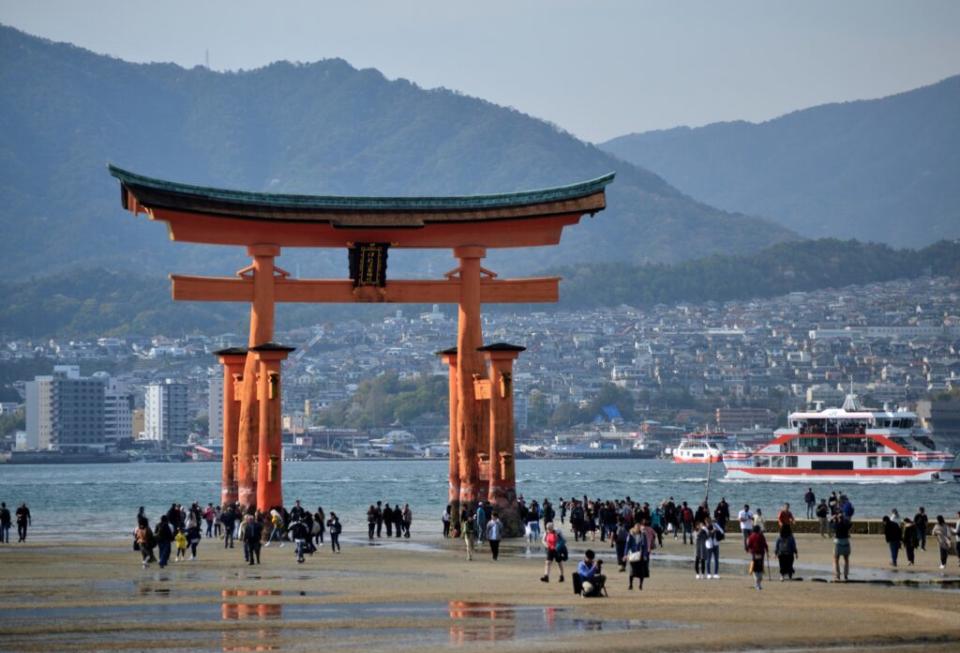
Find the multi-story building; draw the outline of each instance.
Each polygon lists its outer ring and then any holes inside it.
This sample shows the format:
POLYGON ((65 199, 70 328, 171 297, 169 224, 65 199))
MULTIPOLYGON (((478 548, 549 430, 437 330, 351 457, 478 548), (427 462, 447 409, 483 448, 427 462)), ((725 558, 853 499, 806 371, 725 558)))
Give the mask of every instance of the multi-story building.
POLYGON ((135 404, 134 394, 123 384, 114 379, 107 378, 104 395, 104 421, 105 439, 108 447, 114 448, 121 441, 134 438, 133 421, 133 412, 135 404))
POLYGON ((56 366, 52 375, 37 377, 26 384, 27 408, 27 435, 25 443, 27 449, 55 450, 70 453, 103 452, 106 448, 104 409, 105 386, 102 379, 80 377, 77 366, 56 366))
POLYGON ((163 382, 152 383, 147 386, 145 398, 145 414, 144 435, 145 439, 169 443, 186 443, 189 427, 188 398, 187 385, 166 378, 163 382))
POLYGON ((211 440, 221 440, 223 436, 223 376, 218 368, 209 376, 208 383, 208 435, 211 440))

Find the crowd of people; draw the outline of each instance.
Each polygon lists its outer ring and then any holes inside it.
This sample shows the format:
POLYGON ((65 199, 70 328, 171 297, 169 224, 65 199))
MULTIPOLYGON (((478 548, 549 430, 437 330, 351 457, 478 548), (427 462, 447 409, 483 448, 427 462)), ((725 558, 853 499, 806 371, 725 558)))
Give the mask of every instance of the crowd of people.
POLYGON ((277 544, 281 548, 291 542, 298 563, 304 563, 305 556, 314 554, 328 536, 332 553, 341 552, 339 537, 342 531, 342 525, 336 513, 332 511, 327 516, 321 506, 314 513, 307 509, 297 500, 292 508, 277 506, 268 511, 252 510, 243 511, 238 503, 222 507, 208 503, 204 509, 196 501, 188 509, 175 502, 152 528, 142 506, 137 513, 133 547, 141 556, 142 564, 145 568, 155 562, 162 568, 169 564, 172 548, 176 547, 174 562, 197 560, 198 548, 205 527, 206 537, 222 540, 224 548, 234 548, 237 541, 243 549, 244 562, 249 565, 260 564, 262 548, 277 544))
MULTIPOLYGON (((721 544, 733 528, 739 530, 756 590, 762 589, 764 578, 772 576, 767 528, 776 530, 772 549, 782 581, 795 580, 799 550, 795 534, 796 520, 788 502, 779 508, 775 523, 766 521, 760 509, 745 503, 735 516, 724 497, 711 509, 706 500, 695 505, 669 497, 654 506, 625 497, 620 499, 559 498, 555 504, 548 499, 527 502, 521 495, 517 503, 516 517, 527 544, 542 547, 546 554, 541 581, 549 584, 554 565, 558 570, 557 582, 564 583, 569 551, 563 528, 568 526, 575 542, 608 544, 619 572, 626 572, 627 590, 643 590, 644 580, 650 577, 652 555, 670 538, 692 551, 695 580, 720 579, 721 544)), ((291 509, 279 505, 267 511, 243 510, 237 503, 223 507, 195 502, 188 507, 174 502, 152 527, 143 507, 138 510, 132 543, 145 568, 156 562, 161 568, 172 562, 197 561, 200 543, 204 538, 218 541, 231 550, 239 542, 246 565, 260 564, 262 548, 291 543, 298 564, 329 540, 331 551, 339 554, 342 525, 335 512, 309 511, 297 500, 291 509)), ((896 508, 882 518, 882 534, 888 546, 891 567, 898 567, 901 549, 909 566, 914 565, 919 551, 926 551, 927 539, 935 541, 941 570, 945 568, 952 554, 960 558, 960 511, 955 524, 949 524, 942 514, 931 520, 922 505, 912 517, 901 517, 896 508)), ((808 521, 815 519, 820 537, 832 539, 834 581, 849 579, 854 506, 849 497, 835 492, 818 500, 810 487, 803 496, 808 521)), ((456 521, 449 505, 441 515, 443 538, 463 538, 467 560, 471 560, 481 542, 489 547, 491 559, 497 561, 507 528, 498 510, 483 500, 473 508, 463 507, 456 521)), ((376 502, 367 509, 367 538, 410 538, 413 514, 409 504, 376 502)), ((571 576, 573 589, 582 595, 605 595, 607 577, 602 570, 603 561, 593 548, 587 548, 571 576)), ((13 512, 0 502, 0 544, 9 544, 12 524, 16 522, 19 542, 25 542, 33 519, 25 502, 13 512)))
MULTIPOLYGON (((565 580, 563 563, 568 559, 567 544, 561 528, 568 523, 575 542, 609 542, 620 572, 628 571, 628 590, 643 589, 644 579, 649 577, 651 553, 662 546, 665 536, 692 547, 695 579, 719 579, 720 549, 729 529, 738 528, 756 590, 762 590, 764 578, 772 576, 770 565, 771 550, 766 531, 769 525, 759 508, 753 509, 746 503, 733 519, 731 508, 724 497, 711 510, 706 500, 695 507, 669 497, 655 506, 626 497, 613 500, 584 498, 558 499, 556 509, 549 499, 527 503, 520 496, 517 512, 527 543, 539 542, 545 550, 544 572, 539 580, 549 584, 553 565, 557 566, 560 583, 565 580), (539 537, 541 520, 544 527, 543 537, 539 537)), ((810 487, 804 495, 807 519, 817 519, 820 537, 833 539, 833 580, 848 580, 850 571, 851 537, 855 507, 848 496, 834 492, 818 501, 810 487)), ((497 560, 502 523, 489 504, 480 502, 474 511, 463 509, 459 517, 460 533, 452 529, 451 508, 447 507, 442 517, 443 537, 463 536, 466 544, 467 559, 471 560, 477 542, 489 540, 492 559, 497 560)), ((896 567, 898 550, 903 545, 910 565, 914 562, 916 549, 925 550, 928 526, 925 509, 920 507, 915 517, 901 520, 896 509, 882 519, 885 538, 890 546, 891 564, 896 567)), ((799 549, 795 535, 796 519, 788 502, 777 513, 772 554, 776 559, 781 582, 795 580, 799 549)), ((605 591, 606 576, 599 572, 602 562, 593 550, 588 548, 573 577, 575 591, 583 593, 583 578, 590 578, 587 594, 597 595, 605 591)), ((949 525, 941 514, 937 516, 931 535, 938 543, 941 570, 952 553, 960 557, 960 515, 955 526, 949 525)))

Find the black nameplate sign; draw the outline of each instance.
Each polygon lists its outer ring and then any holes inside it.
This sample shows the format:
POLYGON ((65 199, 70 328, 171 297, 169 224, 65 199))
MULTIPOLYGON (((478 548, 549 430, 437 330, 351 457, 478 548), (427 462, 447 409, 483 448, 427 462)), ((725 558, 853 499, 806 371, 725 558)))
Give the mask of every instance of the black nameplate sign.
POLYGON ((384 287, 386 283, 386 274, 389 243, 355 243, 349 250, 349 260, 350 276, 354 287, 369 286, 384 287))

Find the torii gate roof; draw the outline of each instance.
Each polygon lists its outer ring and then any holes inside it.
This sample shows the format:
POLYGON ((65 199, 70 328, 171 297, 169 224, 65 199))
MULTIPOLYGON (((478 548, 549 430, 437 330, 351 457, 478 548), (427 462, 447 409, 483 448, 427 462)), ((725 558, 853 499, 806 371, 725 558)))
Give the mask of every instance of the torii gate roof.
POLYGON ((347 197, 257 193, 197 186, 147 177, 110 165, 109 173, 120 181, 123 207, 134 213, 146 212, 152 219, 168 222, 172 240, 202 243, 246 245, 271 243, 282 246, 317 247, 342 247, 354 242, 388 242, 397 247, 454 247, 467 244, 489 247, 509 247, 557 244, 563 227, 577 222, 585 212, 592 215, 605 208, 605 187, 614 179, 614 173, 571 185, 515 193, 440 197, 347 197))

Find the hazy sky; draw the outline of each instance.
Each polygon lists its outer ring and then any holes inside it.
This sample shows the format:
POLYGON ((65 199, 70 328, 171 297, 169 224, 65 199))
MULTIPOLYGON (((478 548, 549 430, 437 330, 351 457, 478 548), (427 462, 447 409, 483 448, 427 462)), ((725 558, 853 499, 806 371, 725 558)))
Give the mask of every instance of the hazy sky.
POLYGON ((276 60, 309 61, 339 56, 357 67, 375 67, 390 78, 405 77, 424 87, 443 86, 509 106, 557 124, 586 140, 598 141, 629 132, 734 119, 763 120, 800 108, 832 101, 883 96, 927 84, 960 72, 960 1, 810 0, 741 2, 701 1, 510 1, 286 1, 0 0, 0 22, 31 33, 137 62, 170 61, 189 67, 203 63, 208 50, 213 69, 251 69, 276 60))

